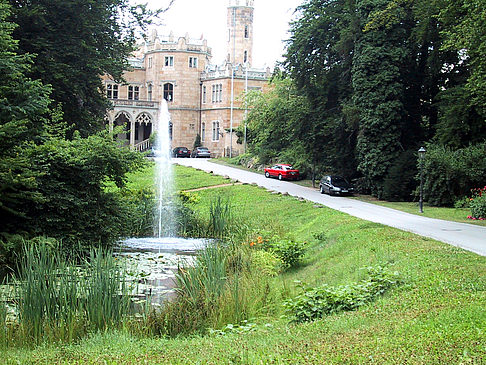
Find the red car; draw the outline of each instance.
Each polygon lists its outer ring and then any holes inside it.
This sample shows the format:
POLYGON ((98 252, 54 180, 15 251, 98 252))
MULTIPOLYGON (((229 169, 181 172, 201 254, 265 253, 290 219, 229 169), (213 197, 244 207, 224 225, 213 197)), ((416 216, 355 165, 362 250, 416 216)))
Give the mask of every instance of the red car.
POLYGON ((299 170, 295 169, 289 164, 276 164, 270 168, 266 168, 264 169, 266 178, 275 177, 276 177, 280 180, 296 180, 300 179, 299 170))

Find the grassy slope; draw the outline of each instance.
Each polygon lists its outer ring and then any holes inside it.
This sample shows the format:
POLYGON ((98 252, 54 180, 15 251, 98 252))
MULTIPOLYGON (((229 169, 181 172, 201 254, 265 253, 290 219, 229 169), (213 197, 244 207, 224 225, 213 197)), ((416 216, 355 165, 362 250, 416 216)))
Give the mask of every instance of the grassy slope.
MULTIPOLYGON (((12 363, 146 363, 188 364, 201 363, 278 363, 355 364, 360 363, 415 364, 486 363, 486 258, 478 256, 438 242, 377 224, 364 221, 325 208, 317 209, 309 202, 300 202, 293 198, 274 195, 254 186, 235 186, 201 191, 201 209, 206 209, 205 204, 213 196, 218 194, 229 195, 241 219, 245 219, 263 233, 273 231, 283 235, 288 232, 295 238, 311 242, 311 250, 302 267, 275 280, 274 286, 287 295, 294 293, 294 280, 301 280, 311 284, 336 284, 351 283, 364 276, 362 267, 387 262, 402 274, 405 284, 358 311, 332 315, 313 323, 291 326, 276 313, 272 318, 258 319, 259 327, 255 332, 217 336, 196 337, 175 339, 147 339, 139 340, 124 334, 96 335, 78 344, 59 347, 51 346, 34 350, 8 350, 3 358, 12 363), (319 241, 312 237, 317 233, 326 239, 319 241)), ((191 180, 189 169, 178 169, 178 175, 191 180)))

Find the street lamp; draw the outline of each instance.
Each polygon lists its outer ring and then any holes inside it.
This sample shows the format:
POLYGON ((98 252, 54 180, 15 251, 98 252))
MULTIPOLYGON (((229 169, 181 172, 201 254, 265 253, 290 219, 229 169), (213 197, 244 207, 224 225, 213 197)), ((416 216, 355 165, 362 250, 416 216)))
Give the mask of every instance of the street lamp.
POLYGON ((426 150, 423 146, 418 151, 419 157, 420 177, 420 192, 419 205, 420 213, 423 213, 423 161, 425 156, 426 150))

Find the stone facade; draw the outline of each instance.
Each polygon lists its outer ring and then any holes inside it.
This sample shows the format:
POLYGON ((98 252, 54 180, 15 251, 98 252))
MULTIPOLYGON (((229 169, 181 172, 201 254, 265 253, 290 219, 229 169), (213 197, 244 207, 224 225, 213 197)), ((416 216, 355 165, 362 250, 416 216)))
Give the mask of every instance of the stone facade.
POLYGON ((236 143, 237 137, 233 131, 243 122, 246 113, 243 97, 247 90, 264 90, 270 75, 269 69, 263 70, 253 68, 251 64, 253 39, 253 0, 230 0, 228 8, 228 57, 223 65, 211 65, 211 50, 204 39, 194 40, 187 36, 176 38, 172 35, 161 37, 154 31, 148 41, 141 45, 131 60, 131 70, 125 73, 126 84, 118 85, 108 77, 104 78, 107 95, 113 102, 113 109, 109 111, 107 118, 111 128, 115 126, 124 126, 127 132, 121 133, 118 137, 137 150, 143 150, 149 147, 149 137, 157 128, 160 100, 167 99, 171 117, 172 139, 172 147, 184 146, 192 149, 197 134, 201 135, 202 145, 209 148, 213 156, 234 155, 241 153, 244 147, 236 143))

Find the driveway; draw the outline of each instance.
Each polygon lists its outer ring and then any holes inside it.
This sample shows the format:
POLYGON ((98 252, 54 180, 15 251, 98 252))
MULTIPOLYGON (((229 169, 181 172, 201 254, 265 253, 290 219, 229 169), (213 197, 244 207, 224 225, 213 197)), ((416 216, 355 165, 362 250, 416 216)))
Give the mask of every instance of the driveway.
POLYGON ((380 206, 343 197, 331 197, 327 195, 322 195, 319 191, 292 183, 275 179, 267 179, 263 175, 214 163, 206 159, 172 159, 176 164, 197 168, 246 183, 255 183, 269 190, 276 191, 305 199, 368 221, 379 223, 447 243, 486 257, 486 227, 429 218, 411 214, 380 206))

